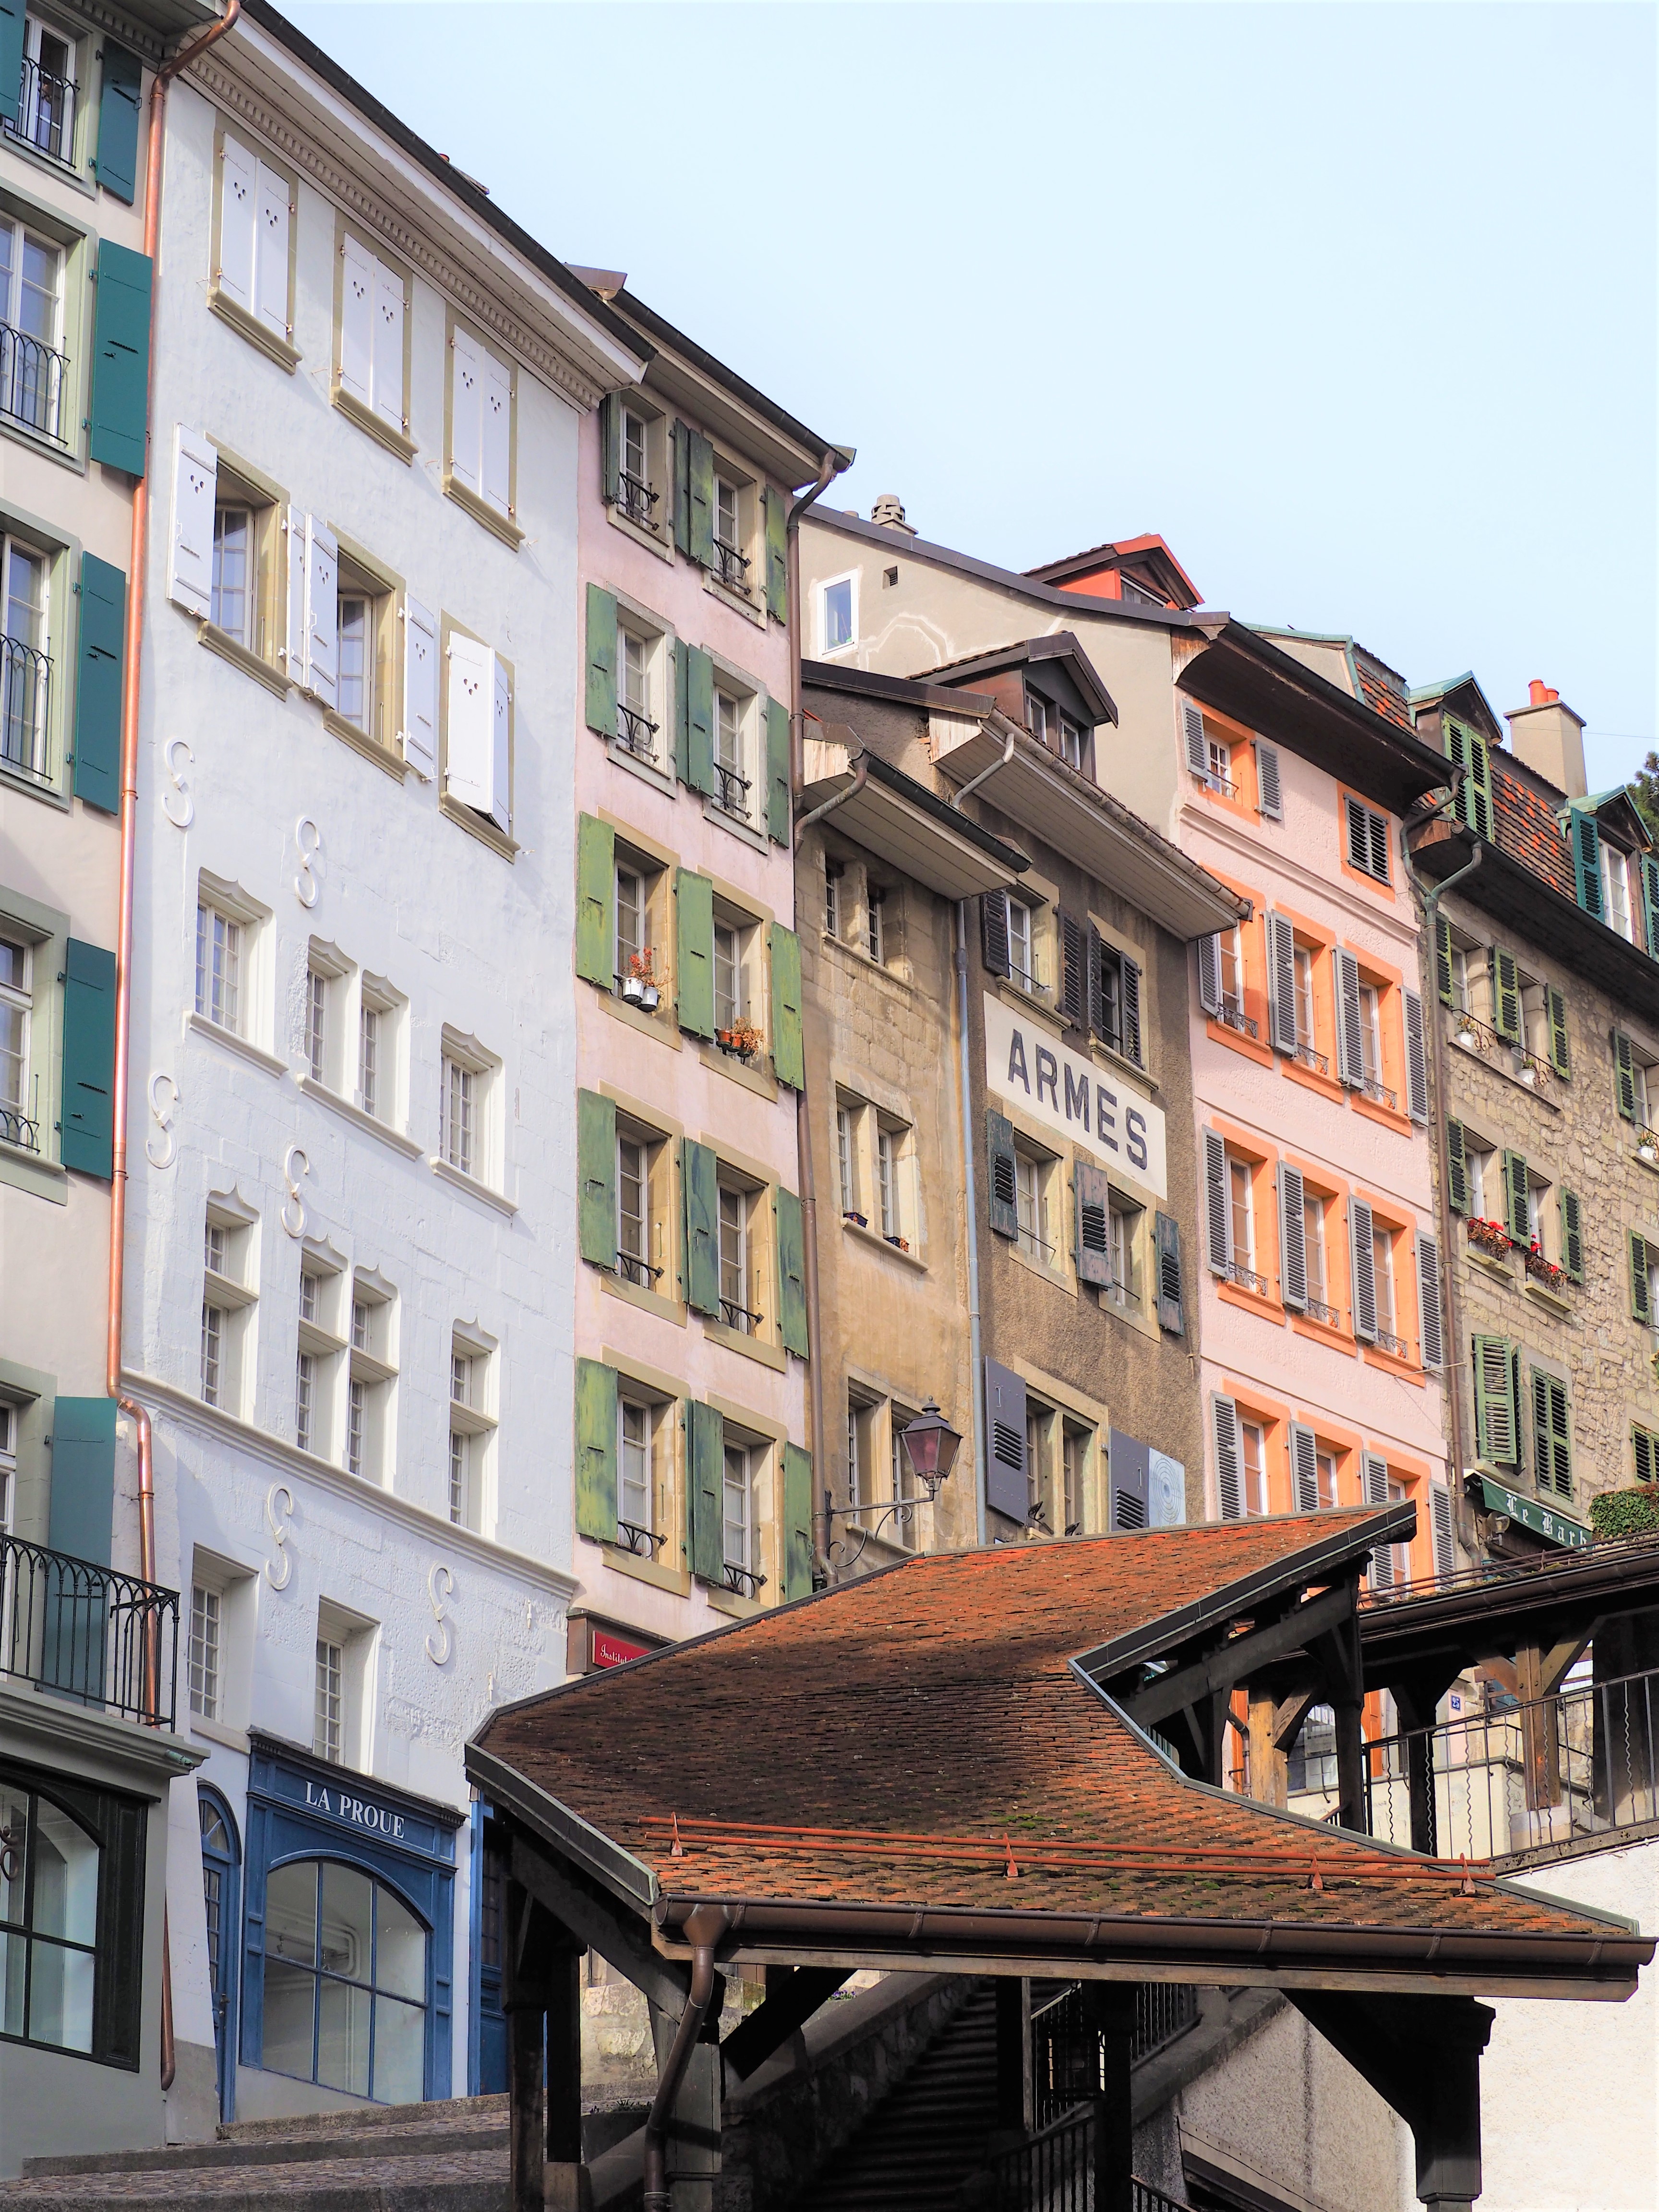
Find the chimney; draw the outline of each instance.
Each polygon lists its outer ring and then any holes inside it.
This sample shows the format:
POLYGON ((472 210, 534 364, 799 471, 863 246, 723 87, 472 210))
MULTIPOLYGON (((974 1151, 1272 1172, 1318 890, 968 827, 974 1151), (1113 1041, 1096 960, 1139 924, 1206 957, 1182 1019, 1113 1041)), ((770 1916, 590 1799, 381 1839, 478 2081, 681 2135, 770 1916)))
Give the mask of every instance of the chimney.
POLYGON ((896 495, 884 494, 878 496, 872 507, 871 519, 872 523, 898 533, 915 538, 917 534, 915 529, 907 522, 903 504, 896 495))
POLYGON ((1560 701, 1559 691, 1534 678, 1530 684, 1528 705, 1507 714, 1511 746, 1517 758, 1572 799, 1581 799, 1588 793, 1582 735, 1583 720, 1560 701))

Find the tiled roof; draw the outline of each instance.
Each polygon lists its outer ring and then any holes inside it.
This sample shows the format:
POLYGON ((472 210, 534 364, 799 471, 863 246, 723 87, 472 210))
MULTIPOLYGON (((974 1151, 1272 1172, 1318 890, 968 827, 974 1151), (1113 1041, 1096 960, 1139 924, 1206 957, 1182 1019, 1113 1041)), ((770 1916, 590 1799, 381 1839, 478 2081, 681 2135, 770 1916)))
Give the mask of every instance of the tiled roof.
POLYGON ((1353 647, 1353 658, 1356 677, 1362 696, 1373 710, 1402 728, 1415 732, 1415 722, 1408 704, 1403 679, 1362 647, 1353 647))
POLYGON ((481 1732, 479 1748, 650 1870, 659 1915, 696 1894, 836 1910, 1091 1917, 1158 1941, 1148 1923, 1244 1932, 1272 1922, 1292 1942, 1445 1940, 1525 1944, 1613 1936, 1608 1922, 1334 1832, 1183 1778, 1069 1662, 1130 1631, 1260 1577, 1279 1591, 1311 1578, 1334 1539, 1360 1549, 1376 1514, 1362 1510, 927 1556, 496 1712, 481 1732))
POLYGON ((1496 748, 1489 754, 1492 791, 1494 839, 1501 849, 1570 900, 1577 897, 1572 860, 1559 824, 1555 808, 1517 775, 1496 748))

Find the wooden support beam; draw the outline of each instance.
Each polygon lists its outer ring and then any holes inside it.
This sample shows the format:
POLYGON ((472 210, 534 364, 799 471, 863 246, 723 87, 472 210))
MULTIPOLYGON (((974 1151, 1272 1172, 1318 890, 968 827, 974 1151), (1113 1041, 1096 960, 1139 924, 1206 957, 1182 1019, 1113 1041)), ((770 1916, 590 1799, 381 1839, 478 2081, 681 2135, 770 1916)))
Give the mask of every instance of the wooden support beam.
POLYGON ((1272 1736, 1273 1748, 1277 1753, 1286 1753, 1292 1748, 1311 1707, 1320 1700, 1317 1690, 1295 1694, 1277 1704, 1274 1708, 1272 1736))
POLYGON ((721 2045, 727 2075, 745 2081, 799 2028, 848 1980, 852 1968, 799 1967, 767 1970, 768 1994, 764 2001, 732 2031, 721 2045))
POLYGON ((1278 1709, 1272 1697, 1257 1697, 1253 1691, 1248 1704, 1246 1732, 1249 1754, 1249 1783, 1250 1796, 1261 1802, 1284 1808, 1288 1804, 1288 1759, 1275 1742, 1274 1721, 1278 1709))
POLYGON ((544 2034, 550 1991, 553 1930, 548 1917, 522 1884, 509 1877, 504 1886, 501 2006, 507 2023, 509 2116, 509 2203, 512 2212, 544 2212, 544 2034))
POLYGON ((1083 2015, 1101 2037, 1103 2085, 1096 2106, 1093 2205, 1096 2212, 1133 2212, 1133 2112, 1131 2083, 1132 2044, 1134 2024, 1135 1991, 1133 1984, 1086 1981, 1082 1986, 1083 2015))
POLYGON ((1267 1666, 1352 1619, 1357 1584, 1346 1582, 1307 1600, 1275 1621, 1231 1637, 1200 1658, 1156 1679, 1122 1700, 1126 1712, 1141 1726, 1152 1726, 1197 1700, 1232 1688, 1267 1666))
POLYGON ((662 1957, 653 1949, 643 1916, 632 1915, 617 1900, 573 1875, 516 1829, 512 1832, 511 1874, 572 1936, 596 1952, 657 2006, 678 2018, 690 1992, 690 1968, 662 1957))
POLYGON ((1439 2212, 1469 2212, 1482 2189, 1479 2063, 1496 2016, 1490 2008, 1468 1997, 1289 1990, 1285 1995, 1319 2033, 1405 2120, 1415 2138, 1417 2197, 1439 2212))
POLYGON ((1516 1668, 1520 1689, 1522 1750, 1526 1801, 1528 1809, 1540 1810, 1555 1807, 1561 1802, 1561 1779, 1557 1723, 1558 1708, 1545 1685, 1547 1655, 1536 1645, 1522 1645, 1516 1653, 1516 1668))

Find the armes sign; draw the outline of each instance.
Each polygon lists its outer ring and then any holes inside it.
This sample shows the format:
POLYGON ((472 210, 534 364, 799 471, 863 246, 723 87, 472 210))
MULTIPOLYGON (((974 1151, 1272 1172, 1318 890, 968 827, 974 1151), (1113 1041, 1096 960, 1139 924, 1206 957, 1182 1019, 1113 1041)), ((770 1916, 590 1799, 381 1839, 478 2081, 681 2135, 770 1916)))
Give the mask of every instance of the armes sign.
POLYGON ((998 998, 984 994, 988 1087, 1066 1140, 1086 1149, 1116 1176, 1140 1186, 1159 1200, 1167 1197, 1165 1122, 1163 1111, 1115 1073, 1070 1048, 998 998))

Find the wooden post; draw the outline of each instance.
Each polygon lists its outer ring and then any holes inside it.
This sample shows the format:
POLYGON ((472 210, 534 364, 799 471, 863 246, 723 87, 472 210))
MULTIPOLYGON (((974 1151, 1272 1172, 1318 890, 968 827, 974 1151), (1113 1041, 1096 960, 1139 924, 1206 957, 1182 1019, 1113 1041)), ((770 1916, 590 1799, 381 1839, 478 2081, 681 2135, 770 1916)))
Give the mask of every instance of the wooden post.
POLYGON ((1096 2104, 1093 2212, 1133 2212, 1133 2115, 1131 2069, 1136 1989, 1133 1984, 1087 1982, 1083 1984, 1085 2017, 1100 2035, 1103 2052, 1103 2090, 1096 2104))
POLYGON ((1284 1809, 1288 1804, 1288 1754, 1277 1749, 1275 1720, 1278 1706, 1271 1693, 1260 1693, 1253 1684, 1249 1692, 1247 1729, 1249 1793, 1255 1800, 1284 1809))
POLYGON ((995 1981, 996 2131, 1011 2138, 1023 2137, 1030 2130, 1031 2113, 1029 2083, 1030 2064, 1029 1984, 1022 1978, 1004 1976, 995 1981))
POLYGON ((580 2202, 581 2136, 581 2066, 580 1948, 567 1936, 553 1951, 550 1963, 549 2000, 546 2019, 545 2160, 551 2169, 544 2182, 550 2212, 567 2203, 573 2208, 580 2202))
POLYGON ((1562 1800, 1557 1718, 1559 1709, 1553 1698, 1547 1696, 1544 1650, 1534 1644, 1516 1649, 1516 1663, 1521 1711, 1522 1751, 1527 1806, 1532 1811, 1558 1806, 1562 1800))
POLYGON ((507 2021, 508 2055, 510 2212, 544 2212, 544 2037, 549 1996, 546 1918, 526 1890, 509 1876, 503 1885, 502 2008, 507 2021))

